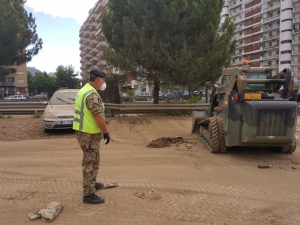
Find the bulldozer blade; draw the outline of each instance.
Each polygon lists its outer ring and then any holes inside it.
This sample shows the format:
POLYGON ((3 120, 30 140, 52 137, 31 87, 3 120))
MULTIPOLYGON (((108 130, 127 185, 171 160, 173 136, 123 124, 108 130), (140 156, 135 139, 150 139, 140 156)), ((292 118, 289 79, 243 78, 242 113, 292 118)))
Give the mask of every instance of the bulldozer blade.
POLYGON ((204 111, 193 111, 192 116, 192 133, 196 133, 196 131, 197 123, 207 118, 207 113, 204 111))

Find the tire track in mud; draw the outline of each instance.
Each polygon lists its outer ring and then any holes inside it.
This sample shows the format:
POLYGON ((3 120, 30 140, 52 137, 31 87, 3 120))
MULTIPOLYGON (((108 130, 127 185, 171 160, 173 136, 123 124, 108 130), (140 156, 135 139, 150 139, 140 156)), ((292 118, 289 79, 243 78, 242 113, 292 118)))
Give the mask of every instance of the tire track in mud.
MULTIPOLYGON (((153 218, 157 217, 168 220, 185 221, 206 222, 213 218, 216 223, 218 218, 222 218, 219 222, 231 222, 241 220, 250 220, 260 222, 268 221, 268 218, 273 218, 271 213, 263 213, 258 209, 248 206, 244 206, 236 204, 216 201, 213 201, 208 198, 208 194, 221 194, 220 191, 207 191, 207 187, 217 186, 220 189, 219 185, 209 183, 205 183, 204 193, 201 194, 201 189, 197 182, 191 182, 185 183, 184 188, 179 182, 175 182, 163 180, 156 181, 157 183, 150 183, 150 180, 125 178, 131 182, 119 183, 120 188, 102 191, 99 191, 107 200, 103 208, 94 206, 84 205, 80 202, 74 205, 74 199, 80 199, 81 187, 78 183, 41 181, 36 181, 30 184, 25 184, 27 188, 32 189, 38 185, 41 191, 33 195, 33 192, 16 191, 12 189, 8 190, 1 185, 0 199, 5 199, 4 195, 12 200, 15 199, 28 202, 35 203, 37 199, 45 201, 50 201, 54 199, 58 199, 68 205, 72 204, 73 210, 77 212, 76 221, 93 221, 101 218, 102 222, 111 220, 116 210, 120 209, 120 211, 126 209, 128 213, 141 212, 146 218, 153 218), (151 189, 155 188, 161 196, 161 200, 153 201, 141 200, 132 195, 132 190, 141 189, 145 188, 151 189), (180 190, 184 193, 188 193, 188 196, 171 192, 180 190), (118 198, 129 199, 125 201, 119 202, 118 198), (52 191, 47 191, 50 186, 52 191), (248 214, 242 214, 245 210, 248 214), (195 188, 186 188, 195 186, 195 188)), ((222 194, 231 198, 232 191, 228 190, 222 194)), ((24 184, 16 186, 16 189, 24 189, 24 184)), ((281 195, 285 198, 287 196, 281 195)))
MULTIPOLYGON (((252 199, 273 201, 286 202, 286 201, 295 203, 299 202, 300 197, 299 195, 287 194, 269 191, 265 192, 261 191, 243 188, 230 186, 207 182, 186 181, 182 182, 183 181, 161 180, 157 180, 135 178, 124 176, 113 175, 102 173, 102 182, 118 181, 120 187, 124 187, 141 188, 145 187, 152 188, 165 188, 174 186, 181 190, 194 191, 198 192, 218 195, 233 196, 252 199)), ((15 183, 21 185, 20 181, 27 183, 26 186, 42 185, 53 184, 60 187, 68 186, 72 185, 72 187, 81 185, 81 176, 79 175, 72 178, 76 181, 70 181, 71 177, 66 174, 64 176, 70 179, 53 181, 52 179, 42 180, 38 180, 41 178, 36 176, 36 174, 29 173, 25 173, 19 174, 10 174, 6 177, 1 176, 0 179, 1 183, 15 183), (28 181, 28 177, 31 178, 29 185, 26 181, 28 181)), ((1 185, 2 188, 5 189, 5 185, 1 185)), ((50 173, 53 177, 54 174, 50 173)))
MULTIPOLYGON (((194 152, 192 153, 186 154, 186 159, 189 158, 191 158, 188 160, 194 163, 200 163, 197 161, 192 159, 202 159, 203 161, 204 157, 206 160, 209 160, 218 164, 219 165, 223 166, 228 170, 233 173, 240 172, 245 172, 245 171, 237 166, 234 165, 226 160, 219 158, 216 157, 220 157, 215 155, 211 156, 209 155, 213 153, 211 153, 205 154, 207 153, 194 152), (194 162, 195 161, 197 162, 194 162)), ((208 169, 209 171, 213 171, 212 169, 208 169)), ((206 166, 204 165, 203 165, 204 167, 206 166)))

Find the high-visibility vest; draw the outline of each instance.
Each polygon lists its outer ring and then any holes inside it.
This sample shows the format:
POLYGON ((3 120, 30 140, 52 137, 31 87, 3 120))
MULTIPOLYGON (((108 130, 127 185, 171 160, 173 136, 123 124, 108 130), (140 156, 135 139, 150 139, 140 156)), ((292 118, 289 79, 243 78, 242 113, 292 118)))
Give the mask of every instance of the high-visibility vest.
MULTIPOLYGON (((86 104, 86 98, 92 93, 94 93, 99 96, 99 99, 101 99, 100 95, 98 93, 94 87, 88 83, 82 88, 81 88, 77 94, 75 102, 75 108, 73 125, 73 129, 79 131, 91 134, 96 134, 101 132, 101 131, 96 122, 93 115, 87 107, 86 104)), ((104 118, 104 105, 102 101, 101 105, 102 115, 104 118)))

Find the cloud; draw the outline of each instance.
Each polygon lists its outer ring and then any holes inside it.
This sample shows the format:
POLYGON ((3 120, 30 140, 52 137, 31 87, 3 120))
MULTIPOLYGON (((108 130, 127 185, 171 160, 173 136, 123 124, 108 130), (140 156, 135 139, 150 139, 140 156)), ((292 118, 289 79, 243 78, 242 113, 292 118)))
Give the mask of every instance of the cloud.
POLYGON ((27 0, 26 4, 25 5, 31 8, 36 12, 42 12, 46 14, 49 14, 53 16, 53 18, 57 17, 66 18, 73 18, 77 21, 79 25, 82 25, 85 20, 88 16, 89 14, 89 10, 93 8, 98 0, 75 0, 77 1, 71 0, 27 0))

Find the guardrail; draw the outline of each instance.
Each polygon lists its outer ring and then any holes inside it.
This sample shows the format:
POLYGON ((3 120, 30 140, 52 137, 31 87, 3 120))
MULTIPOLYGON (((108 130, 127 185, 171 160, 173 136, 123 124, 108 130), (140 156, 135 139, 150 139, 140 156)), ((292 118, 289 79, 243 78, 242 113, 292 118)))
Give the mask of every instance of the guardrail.
MULTIPOLYGON (((205 103, 199 104, 156 104, 142 103, 136 104, 138 103, 132 104, 118 104, 106 103, 105 106, 106 109, 111 111, 114 114, 135 114, 150 113, 157 112, 161 110, 196 110, 200 111, 208 109, 209 104, 205 103)), ((23 115, 28 114, 43 113, 44 110, 47 104, 38 102, 0 102, 0 113, 5 115, 10 114, 16 114, 23 115)))

